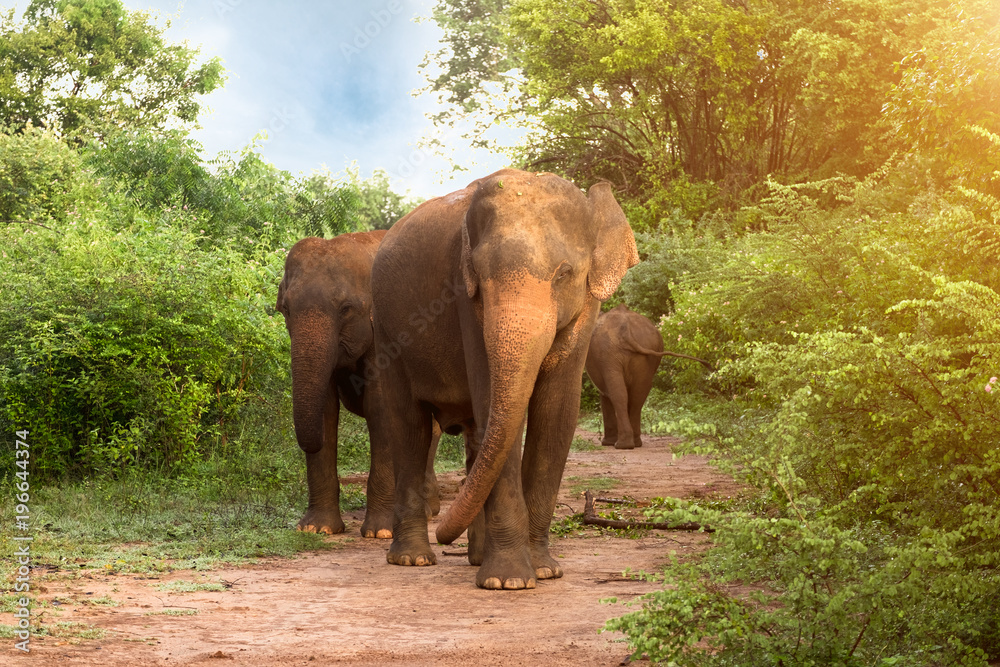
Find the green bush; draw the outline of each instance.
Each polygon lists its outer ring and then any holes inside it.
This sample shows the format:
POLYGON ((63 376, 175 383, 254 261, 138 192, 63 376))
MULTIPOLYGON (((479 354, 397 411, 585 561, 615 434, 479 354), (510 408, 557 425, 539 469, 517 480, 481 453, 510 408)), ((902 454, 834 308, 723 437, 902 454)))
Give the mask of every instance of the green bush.
MULTIPOLYGON (((704 560, 667 571, 664 591, 648 596, 640 610, 609 624, 625 632, 634 651, 680 665, 984 665, 1000 656, 1000 618, 995 603, 1000 597, 1000 388, 1000 267, 997 263, 999 209, 989 196, 960 190, 948 194, 922 193, 910 164, 904 163, 863 182, 837 179, 795 187, 772 184, 772 194, 755 213, 767 230, 727 241, 728 257, 716 267, 683 276, 672 290, 677 308, 661 320, 665 340, 681 351, 715 360, 722 368, 711 377, 712 387, 731 399, 730 410, 700 411, 661 421, 657 428, 688 436, 697 451, 726 457, 728 469, 760 492, 760 505, 729 515, 702 509, 682 515, 715 526, 717 547, 704 560), (759 593, 732 593, 729 586, 750 583, 759 593)), ((674 379, 689 392, 699 386, 679 373, 674 379)))
POLYGON ((33 459, 40 475, 108 471, 127 464, 161 465, 190 460, 238 429, 241 410, 249 403, 282 390, 287 370, 287 336, 280 320, 273 315, 273 297, 283 261, 283 252, 261 253, 248 260, 240 251, 203 247, 198 236, 186 230, 184 211, 171 211, 157 219, 137 219, 131 228, 118 232, 108 224, 104 209, 93 209, 58 230, 3 227, 0 296, 6 306, 0 317, 0 362, 3 393, 0 405, 6 438, 15 428, 32 431, 33 459))
POLYGON ((36 128, 27 127, 23 132, 15 134, 0 131, 0 225, 51 224, 65 223, 97 200, 97 190, 93 182, 83 175, 80 156, 51 132, 36 128))

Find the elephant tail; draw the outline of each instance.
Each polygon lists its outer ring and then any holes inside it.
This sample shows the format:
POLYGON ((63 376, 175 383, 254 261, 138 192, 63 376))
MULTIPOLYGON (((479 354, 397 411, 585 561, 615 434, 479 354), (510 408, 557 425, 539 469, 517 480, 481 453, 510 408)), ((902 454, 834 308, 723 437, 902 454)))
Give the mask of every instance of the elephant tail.
POLYGON ((633 351, 640 354, 660 357, 669 356, 687 359, 699 362, 711 370, 715 370, 714 366, 709 362, 700 358, 670 351, 659 352, 642 346, 634 342, 630 342, 630 347, 633 351))

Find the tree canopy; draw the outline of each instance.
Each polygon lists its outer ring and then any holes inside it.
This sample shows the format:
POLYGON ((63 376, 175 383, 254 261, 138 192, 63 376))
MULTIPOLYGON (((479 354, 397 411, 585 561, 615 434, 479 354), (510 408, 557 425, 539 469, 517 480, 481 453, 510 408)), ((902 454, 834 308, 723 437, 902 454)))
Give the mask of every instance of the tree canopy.
POLYGON ((103 138, 113 129, 192 127, 202 106, 199 97, 223 85, 223 67, 216 57, 200 63, 197 48, 165 42, 162 28, 148 12, 129 12, 119 0, 33 0, 19 23, 10 9, 0 20, 0 117, 14 131, 30 124, 49 127, 66 137, 103 138))
MULTIPOLYGON (((436 119, 443 124, 471 114, 487 96, 486 82, 495 81, 515 92, 505 113, 526 115, 537 128, 518 149, 524 165, 557 171, 582 182, 610 179, 622 193, 645 202, 690 183, 707 184, 726 201, 751 199, 769 177, 790 183, 842 174, 860 176, 869 173, 900 148, 909 148, 934 123, 979 124, 996 133, 997 70, 997 5, 986 0, 971 0, 959 6, 943 0, 850 0, 833 4, 797 0, 512 0, 441 0, 434 15, 445 32, 447 48, 435 55, 441 71, 430 86, 453 105, 436 119)), ((691 213, 703 212, 704 196, 685 203, 691 213)))

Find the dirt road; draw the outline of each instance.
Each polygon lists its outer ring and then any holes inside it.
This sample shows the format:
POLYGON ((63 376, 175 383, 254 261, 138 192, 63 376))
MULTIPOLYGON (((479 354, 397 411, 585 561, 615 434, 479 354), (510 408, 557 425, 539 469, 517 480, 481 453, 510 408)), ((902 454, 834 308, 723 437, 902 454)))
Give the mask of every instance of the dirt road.
MULTIPOLYGON (((88 572, 64 579, 47 577, 39 599, 60 602, 52 612, 47 604, 43 623, 79 623, 103 630, 103 638, 35 636, 28 656, 15 651, 11 639, 0 653, 5 664, 122 666, 127 665, 543 665, 547 667, 621 664, 628 653, 620 635, 600 632, 605 620, 628 612, 621 602, 654 589, 652 584, 623 577, 624 569, 655 571, 666 562, 668 553, 691 554, 707 548, 708 537, 701 533, 655 532, 638 539, 606 535, 592 528, 579 535, 552 538, 552 552, 564 565, 564 578, 540 582, 535 590, 508 592, 483 591, 474 586, 474 573, 459 544, 437 548, 439 565, 417 569, 386 564, 388 541, 357 538, 362 512, 350 515, 347 534, 329 538, 337 548, 292 559, 270 560, 251 566, 202 572, 176 571, 155 579, 88 572), (600 602, 617 596, 618 605, 600 602)), ((704 458, 691 456, 675 461, 670 454, 674 439, 647 437, 645 448, 631 451, 602 450, 570 453, 556 514, 561 518, 583 510, 582 489, 590 485, 608 496, 636 498, 726 496, 735 492, 733 482, 708 467, 704 458)), ((461 474, 442 475, 443 506, 454 498, 461 474)))

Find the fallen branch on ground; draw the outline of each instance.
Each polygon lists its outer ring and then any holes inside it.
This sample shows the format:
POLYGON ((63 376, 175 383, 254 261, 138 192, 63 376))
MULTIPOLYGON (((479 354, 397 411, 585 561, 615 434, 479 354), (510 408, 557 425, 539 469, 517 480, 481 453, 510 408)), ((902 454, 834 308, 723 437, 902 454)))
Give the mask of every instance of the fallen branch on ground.
POLYGON ((594 496, 588 489, 585 493, 585 506, 583 516, 583 524, 619 529, 647 529, 693 531, 714 532, 714 529, 692 522, 672 525, 664 522, 630 521, 605 519, 598 517, 594 508, 594 496))

